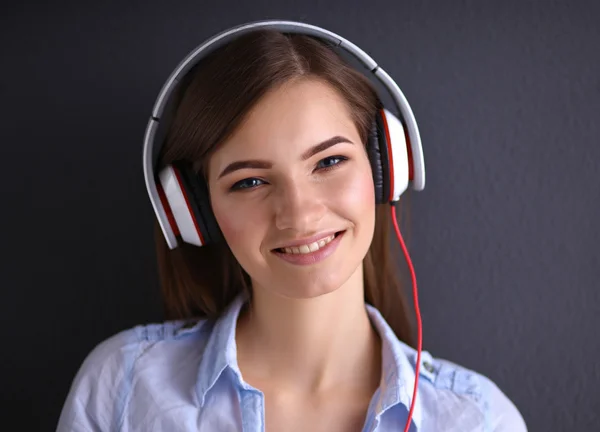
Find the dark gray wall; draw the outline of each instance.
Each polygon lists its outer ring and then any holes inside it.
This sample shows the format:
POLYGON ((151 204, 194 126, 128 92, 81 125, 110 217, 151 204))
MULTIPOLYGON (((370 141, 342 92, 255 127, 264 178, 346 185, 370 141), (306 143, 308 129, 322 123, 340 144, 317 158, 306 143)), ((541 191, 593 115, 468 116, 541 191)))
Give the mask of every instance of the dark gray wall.
POLYGON ((4 6, 0 28, 2 44, 1 90, 3 297, 1 302, 3 383, 0 391, 3 423, 17 425, 19 430, 53 430, 73 376, 86 354, 101 340, 124 328, 162 318, 155 269, 151 231, 153 216, 146 194, 141 171, 141 138, 155 97, 168 74, 189 50, 217 31, 245 21, 266 18, 298 19, 330 28, 366 49, 398 82, 412 104, 422 132, 428 172, 427 190, 412 196, 411 252, 419 278, 425 349, 488 375, 515 401, 532 431, 597 430, 600 405, 599 279, 600 203, 600 130, 597 119, 600 112, 600 1, 368 1, 351 7, 347 1, 270 2, 265 0, 215 3, 140 1, 118 4, 75 2, 71 5, 4 6))

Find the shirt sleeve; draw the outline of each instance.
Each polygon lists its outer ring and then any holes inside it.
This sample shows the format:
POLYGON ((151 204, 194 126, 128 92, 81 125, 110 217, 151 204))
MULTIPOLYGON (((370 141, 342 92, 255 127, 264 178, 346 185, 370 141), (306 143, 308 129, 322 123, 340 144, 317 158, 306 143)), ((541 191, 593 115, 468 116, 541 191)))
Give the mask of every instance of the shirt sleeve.
POLYGON ((524 420, 520 412, 514 404, 500 389, 495 383, 485 376, 481 376, 484 393, 488 402, 488 411, 487 415, 488 423, 488 430, 492 432, 527 432, 527 428, 524 420))
POLYGON ((139 352, 142 348, 135 333, 132 329, 120 333, 104 341, 95 347, 87 356, 80 367, 73 381, 58 422, 57 432, 91 432, 115 431, 119 430, 123 410, 128 392, 127 385, 130 381, 133 364, 139 352))

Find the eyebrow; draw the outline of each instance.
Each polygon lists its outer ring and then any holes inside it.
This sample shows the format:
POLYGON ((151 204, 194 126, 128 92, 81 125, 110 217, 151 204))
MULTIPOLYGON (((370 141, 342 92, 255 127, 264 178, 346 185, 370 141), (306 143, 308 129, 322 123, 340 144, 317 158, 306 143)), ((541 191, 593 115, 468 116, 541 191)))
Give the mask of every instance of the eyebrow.
MULTIPOLYGON (((237 170, 249 168, 260 169, 266 169, 271 168, 273 164, 270 162, 262 160, 243 160, 229 163, 218 176, 219 179, 237 170)), ((302 154, 301 159, 304 161, 317 154, 339 143, 344 143, 355 144, 347 138, 338 135, 328 139, 310 148, 302 154)))

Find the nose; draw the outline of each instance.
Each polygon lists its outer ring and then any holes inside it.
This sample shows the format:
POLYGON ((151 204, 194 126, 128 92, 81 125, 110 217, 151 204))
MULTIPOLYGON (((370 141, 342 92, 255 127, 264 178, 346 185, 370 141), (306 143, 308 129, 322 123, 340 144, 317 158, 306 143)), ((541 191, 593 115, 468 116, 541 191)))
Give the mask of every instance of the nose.
POLYGON ((319 223, 326 213, 326 206, 323 201, 323 199, 317 188, 312 185, 299 182, 291 182, 285 187, 281 187, 274 198, 275 218, 275 225, 280 230, 292 230, 302 234, 310 233, 319 228, 319 223))

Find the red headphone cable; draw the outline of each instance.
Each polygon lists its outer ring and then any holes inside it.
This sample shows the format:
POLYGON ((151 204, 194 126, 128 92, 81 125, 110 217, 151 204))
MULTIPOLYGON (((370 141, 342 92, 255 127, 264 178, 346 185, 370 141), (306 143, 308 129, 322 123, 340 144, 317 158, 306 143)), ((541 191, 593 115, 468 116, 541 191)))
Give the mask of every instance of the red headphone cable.
POLYGON ((417 284, 415 272, 410 256, 399 229, 396 214, 395 203, 391 203, 391 211, 395 232, 402 249, 411 274, 413 289, 413 295, 415 312, 417 321, 418 335, 417 349, 418 349, 415 374, 415 381, 412 399, 407 421, 404 432, 408 432, 410 428, 413 413, 417 394, 421 358, 422 344, 422 324, 418 300, 417 284))

